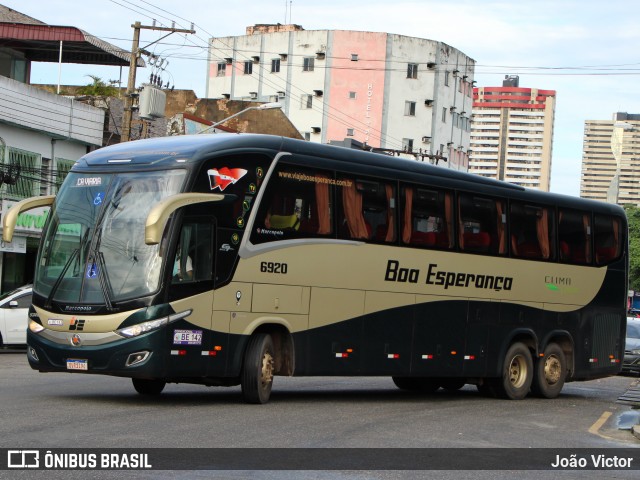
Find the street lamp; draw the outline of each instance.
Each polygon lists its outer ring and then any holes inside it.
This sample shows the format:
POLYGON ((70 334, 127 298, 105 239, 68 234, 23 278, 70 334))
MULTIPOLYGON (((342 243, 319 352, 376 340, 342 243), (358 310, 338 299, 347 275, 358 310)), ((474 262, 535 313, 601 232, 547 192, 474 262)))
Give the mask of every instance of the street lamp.
POLYGON ((204 133, 226 122, 231 119, 236 117, 248 111, 253 110, 258 110, 281 109, 283 104, 276 102, 270 102, 272 103, 267 103, 256 106, 252 106, 242 110, 222 120, 217 122, 202 130, 196 133, 199 134, 204 133))

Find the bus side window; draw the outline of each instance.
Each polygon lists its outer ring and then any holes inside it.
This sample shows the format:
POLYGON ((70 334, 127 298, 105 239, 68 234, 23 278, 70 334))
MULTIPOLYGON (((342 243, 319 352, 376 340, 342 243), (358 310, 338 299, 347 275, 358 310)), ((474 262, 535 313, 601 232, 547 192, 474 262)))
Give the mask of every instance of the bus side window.
POLYGON ((358 179, 342 178, 337 183, 342 186, 341 198, 342 202, 341 218, 339 220, 341 237, 350 239, 365 240, 382 243, 392 243, 396 241, 396 209, 395 186, 389 183, 359 178, 358 179))
POLYGON ((403 244, 419 247, 447 249, 452 247, 453 236, 452 231, 453 226, 452 217, 452 193, 409 186, 402 186, 403 207, 401 229, 403 244))
POLYGON ((458 240, 460 248, 464 251, 484 253, 495 255, 506 255, 506 213, 503 201, 469 194, 461 193, 458 198, 458 215, 459 225, 458 240))
POLYGON ((519 258, 528 258, 548 260, 553 258, 553 224, 553 213, 548 208, 524 204, 517 202, 512 202, 510 208, 510 219, 509 224, 510 228, 511 250, 513 256, 519 258))
POLYGON ((173 264, 172 279, 172 283, 180 283, 204 281, 211 280, 213 260, 212 255, 212 225, 208 223, 187 223, 186 221, 181 230, 180 239, 173 264))
POLYGON ((296 238, 329 236, 333 234, 333 221, 332 204, 333 190, 332 186, 333 176, 327 172, 318 171, 283 165, 273 175, 266 190, 257 216, 256 227, 251 238, 252 242, 257 244, 266 242, 296 238))
POLYGON ((594 221, 595 260, 597 265, 605 265, 619 258, 621 251, 621 222, 620 218, 596 214, 594 221))
POLYGON ((587 264, 591 264, 591 221, 589 212, 585 212, 563 209, 559 211, 558 225, 558 229, 560 256, 560 260, 566 263, 587 264))

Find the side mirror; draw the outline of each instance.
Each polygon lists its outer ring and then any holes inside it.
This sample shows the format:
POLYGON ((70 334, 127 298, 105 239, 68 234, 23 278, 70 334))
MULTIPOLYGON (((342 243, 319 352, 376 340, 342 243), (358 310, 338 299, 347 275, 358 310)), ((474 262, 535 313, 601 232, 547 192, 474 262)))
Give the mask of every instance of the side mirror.
POLYGON ((12 300, 11 302, 10 300, 9 307, 12 308, 17 308, 19 305, 17 301, 16 300, 12 300))

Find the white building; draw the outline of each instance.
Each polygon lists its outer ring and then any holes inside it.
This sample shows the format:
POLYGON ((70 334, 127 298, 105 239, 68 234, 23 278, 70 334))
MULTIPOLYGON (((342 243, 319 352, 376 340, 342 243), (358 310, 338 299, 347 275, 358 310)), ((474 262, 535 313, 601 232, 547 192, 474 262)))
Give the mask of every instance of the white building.
POLYGON ((374 147, 444 155, 450 161, 443 165, 466 171, 472 100, 472 89, 475 61, 453 47, 437 41, 384 33, 331 30, 306 31, 296 25, 259 25, 247 28, 247 35, 210 39, 207 97, 284 103, 284 112, 307 140, 324 143, 350 138, 374 147))
POLYGON ((586 120, 584 130, 580 193, 581 197, 625 205, 640 205, 640 131, 640 114, 631 114, 624 112, 616 112, 611 120, 586 120))

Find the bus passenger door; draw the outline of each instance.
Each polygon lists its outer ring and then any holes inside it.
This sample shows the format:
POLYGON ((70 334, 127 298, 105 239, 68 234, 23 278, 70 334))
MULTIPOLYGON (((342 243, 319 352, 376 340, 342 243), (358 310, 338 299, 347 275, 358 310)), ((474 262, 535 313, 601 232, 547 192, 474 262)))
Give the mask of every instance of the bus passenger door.
POLYGON ((218 341, 212 327, 214 252, 214 243, 215 223, 210 216, 185 216, 178 241, 168 266, 169 271, 169 298, 174 311, 178 312, 192 310, 189 316, 170 325, 171 340, 170 357, 167 365, 168 377, 204 377, 210 369, 210 363, 221 361, 215 348, 218 341))

